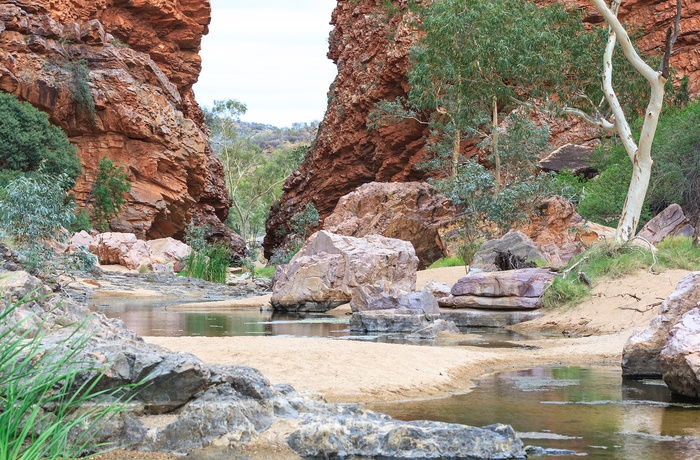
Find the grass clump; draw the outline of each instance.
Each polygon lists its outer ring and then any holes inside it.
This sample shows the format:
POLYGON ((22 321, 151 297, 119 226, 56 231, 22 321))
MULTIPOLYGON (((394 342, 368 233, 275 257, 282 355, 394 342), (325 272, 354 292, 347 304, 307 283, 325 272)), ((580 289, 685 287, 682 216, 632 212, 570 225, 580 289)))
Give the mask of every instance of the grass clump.
POLYGON ((679 237, 668 237, 658 244, 658 251, 656 255, 660 266, 664 268, 672 269, 695 270, 700 270, 700 247, 694 245, 692 239, 687 237, 679 237))
POLYGON ((272 279, 275 273, 277 267, 275 265, 272 265, 268 266, 256 269, 256 275, 260 277, 265 278, 272 279))
POLYGON ((606 242, 602 242, 595 245, 585 252, 572 259, 563 272, 561 276, 557 276, 550 287, 546 290, 542 298, 544 308, 551 309, 563 307, 567 308, 583 302, 590 294, 590 290, 596 282, 607 279, 614 279, 651 267, 654 263, 654 258, 649 250, 629 244, 622 245, 606 242))
POLYGON ((211 244, 206 241, 205 235, 206 229, 202 227, 198 227, 190 225, 187 230, 185 237, 185 241, 192 249, 191 254, 184 259, 184 267, 180 274, 181 275, 216 283, 225 284, 230 263, 232 259, 232 255, 230 249, 222 244, 211 244))
POLYGON ((442 258, 436 261, 427 268, 429 269, 441 268, 448 267, 461 266, 465 266, 464 260, 459 256, 452 257, 448 257, 442 258))
POLYGON ((124 410, 125 406, 118 396, 130 388, 123 387, 109 390, 98 390, 98 384, 104 371, 96 368, 90 363, 83 362, 79 355, 84 348, 89 337, 81 333, 81 325, 72 333, 49 347, 44 346, 43 324, 32 323, 30 316, 13 323, 18 307, 29 301, 24 300, 6 305, 0 312, 0 460, 60 459, 77 458, 87 452, 94 452, 109 447, 94 440, 103 423, 119 412, 124 410), (87 372, 96 373, 97 377, 85 381, 82 376, 87 372))

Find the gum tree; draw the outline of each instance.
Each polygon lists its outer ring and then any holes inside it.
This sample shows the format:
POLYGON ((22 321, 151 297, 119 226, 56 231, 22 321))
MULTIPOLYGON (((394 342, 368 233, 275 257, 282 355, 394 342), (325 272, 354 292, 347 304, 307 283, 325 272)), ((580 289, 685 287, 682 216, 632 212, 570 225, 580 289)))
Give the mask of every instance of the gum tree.
MULTIPOLYGON (((591 0, 609 25, 607 31, 596 26, 587 31, 580 11, 556 4, 542 7, 525 0, 435 0, 431 2, 414 2, 414 7, 423 36, 411 54, 412 64, 409 74, 410 92, 407 100, 385 101, 378 104, 377 112, 395 118, 413 117, 432 124, 438 138, 452 140, 451 172, 454 178, 460 163, 460 144, 465 137, 491 137, 492 152, 498 165, 497 121, 500 113, 508 113, 519 106, 579 116, 608 132, 617 132, 627 150, 634 167, 634 173, 616 235, 617 242, 625 242, 634 236, 649 180, 651 167, 650 149, 664 96, 664 85, 668 79, 669 59, 678 30, 681 0, 677 0, 678 12, 674 34, 668 33, 662 62, 658 71, 649 66, 634 49, 631 39, 616 17, 621 1, 591 0), (645 121, 639 141, 635 142, 625 114, 640 113, 648 93, 649 102, 645 110, 645 121), (624 56, 613 53, 619 41, 624 56), (616 76, 613 88, 613 68, 616 76)), ((501 178, 497 167, 497 185, 501 178)))
POLYGON ((618 19, 617 14, 622 0, 613 0, 609 6, 604 0, 592 0, 593 4, 602 14, 609 27, 607 44, 605 48, 604 57, 603 86, 607 103, 610 108, 610 115, 606 117, 599 110, 595 117, 585 117, 608 132, 616 132, 624 146, 633 167, 633 172, 625 202, 615 236, 617 243, 625 242, 634 237, 650 181, 652 164, 651 149, 663 103, 666 83, 669 77, 669 63, 674 43, 679 33, 679 26, 681 14, 681 0, 677 0, 677 11, 674 29, 669 28, 666 33, 665 50, 658 70, 654 69, 641 58, 635 49, 627 32, 618 19), (613 85, 613 55, 618 41, 625 57, 639 74, 643 76, 650 86, 651 92, 645 113, 641 133, 636 143, 613 85))

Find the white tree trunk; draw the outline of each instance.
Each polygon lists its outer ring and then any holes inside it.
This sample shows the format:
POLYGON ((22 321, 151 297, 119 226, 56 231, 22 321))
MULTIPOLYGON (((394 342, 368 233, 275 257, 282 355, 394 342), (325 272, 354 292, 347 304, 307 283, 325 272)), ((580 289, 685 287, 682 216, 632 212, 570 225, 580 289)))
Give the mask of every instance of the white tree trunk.
POLYGON ((666 80, 661 73, 656 71, 643 61, 636 52, 627 33, 616 17, 621 0, 613 0, 610 8, 604 0, 591 0, 596 8, 600 11, 610 28, 608 43, 605 51, 603 84, 606 98, 612 110, 616 129, 633 165, 633 173, 625 203, 618 225, 615 237, 615 242, 624 243, 634 237, 640 218, 650 179, 652 165, 651 148, 662 107, 666 80), (649 83, 651 87, 651 97, 645 113, 645 118, 638 146, 634 141, 631 130, 612 86, 612 57, 615 45, 618 38, 625 57, 649 83))

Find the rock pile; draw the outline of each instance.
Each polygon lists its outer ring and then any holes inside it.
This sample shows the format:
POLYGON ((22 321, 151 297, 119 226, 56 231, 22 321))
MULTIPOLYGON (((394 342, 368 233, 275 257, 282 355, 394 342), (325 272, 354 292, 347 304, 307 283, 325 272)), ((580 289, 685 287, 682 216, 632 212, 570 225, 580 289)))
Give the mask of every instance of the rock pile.
POLYGON ((181 261, 190 254, 191 249, 188 245, 170 237, 146 241, 138 239, 135 234, 110 232, 99 234, 93 236, 84 231, 73 236, 69 242, 74 247, 84 246, 92 253, 96 255, 100 264, 118 264, 133 270, 138 269, 144 265, 157 271, 172 272, 174 265, 181 261))

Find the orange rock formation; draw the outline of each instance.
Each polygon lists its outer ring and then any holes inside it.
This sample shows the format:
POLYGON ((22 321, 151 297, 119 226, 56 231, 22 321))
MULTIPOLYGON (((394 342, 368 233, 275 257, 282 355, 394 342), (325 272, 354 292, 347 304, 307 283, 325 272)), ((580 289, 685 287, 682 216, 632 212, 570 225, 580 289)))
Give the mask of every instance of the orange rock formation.
POLYGON ((126 168, 132 185, 125 210, 112 223, 112 230, 136 233, 141 238, 157 238, 181 235, 189 222, 210 224, 213 233, 235 245, 222 223, 228 215, 229 202, 224 183, 222 166, 210 149, 202 111, 195 101, 192 85, 197 81, 201 67, 199 53, 201 37, 207 33, 211 14, 209 0, 10 0, 0 6, 0 90, 12 93, 49 114, 51 122, 61 127, 78 148, 84 169, 74 189, 78 203, 84 202, 94 180, 98 163, 103 156, 126 168), (78 86, 86 81, 95 104, 94 112, 80 100, 78 86), (88 79, 80 77, 80 71, 88 69, 88 79))

